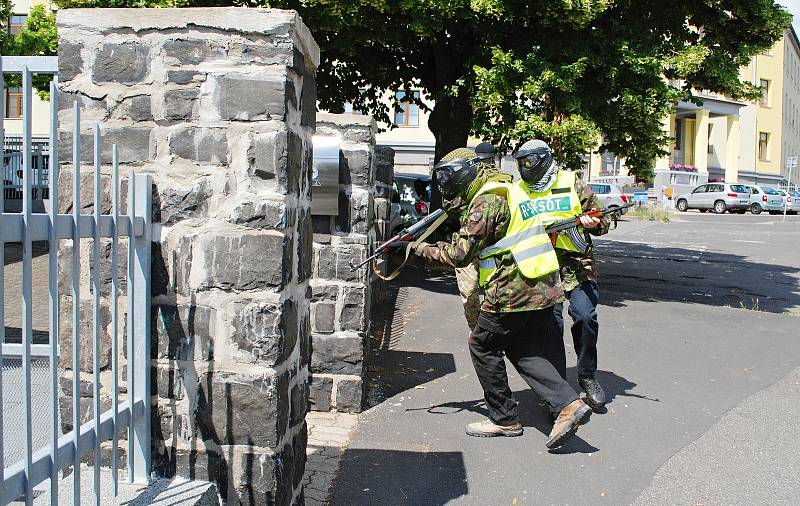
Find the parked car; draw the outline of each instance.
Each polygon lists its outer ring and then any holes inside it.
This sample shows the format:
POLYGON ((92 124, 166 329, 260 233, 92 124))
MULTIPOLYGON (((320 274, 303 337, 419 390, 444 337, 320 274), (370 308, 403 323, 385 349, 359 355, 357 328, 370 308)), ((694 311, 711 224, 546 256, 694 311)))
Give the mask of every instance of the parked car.
POLYGON ((789 203, 789 207, 786 213, 792 214, 796 214, 800 213, 800 191, 789 191, 788 193, 787 202, 789 203))
POLYGON ((770 212, 772 214, 776 214, 783 211, 783 199, 778 191, 773 188, 767 187, 762 187, 759 185, 745 185, 751 190, 750 211, 754 214, 759 214, 764 211, 770 212))
POLYGON ((429 214, 429 210, 431 194, 431 181, 429 176, 424 175, 401 173, 395 173, 393 184, 393 203, 399 205, 399 214, 402 218, 402 226, 410 226, 429 214))
POLYGON ((697 187, 689 193, 680 195, 676 200, 676 208, 683 213, 689 209, 697 209, 701 212, 712 210, 719 215, 728 211, 742 214, 750 208, 750 193, 747 186, 736 183, 707 183, 697 187))
POLYGON ((787 214, 797 214, 800 209, 800 202, 795 194, 800 195, 800 192, 782 190, 782 189, 776 190, 780 193, 783 201, 782 211, 785 210, 787 214))
MULTIPOLYGON (((590 183, 589 186, 603 204, 604 207, 609 209, 620 208, 626 205, 629 199, 621 190, 618 186, 612 184, 602 183, 590 183)), ((624 208, 622 214, 626 214, 629 208, 624 208)))

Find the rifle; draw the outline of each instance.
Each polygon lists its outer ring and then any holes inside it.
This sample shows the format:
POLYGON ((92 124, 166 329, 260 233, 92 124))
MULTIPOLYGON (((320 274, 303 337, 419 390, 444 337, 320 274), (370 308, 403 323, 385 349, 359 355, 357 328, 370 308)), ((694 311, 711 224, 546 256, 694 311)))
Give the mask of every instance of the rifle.
POLYGON ((597 209, 593 209, 585 213, 563 220, 557 221, 545 227, 545 232, 550 236, 552 245, 555 245, 559 234, 564 231, 575 246, 584 254, 589 251, 589 244, 584 234, 584 231, 579 230, 581 217, 586 216, 596 218, 601 218, 604 216, 617 214, 628 208, 633 207, 634 203, 629 203, 621 207, 607 208, 601 210, 597 209))
POLYGON ((377 246, 375 253, 358 264, 351 264, 351 272, 355 271, 373 260, 382 256, 398 242, 416 239, 421 235, 438 220, 437 227, 446 217, 444 210, 440 208, 414 224, 404 229, 394 236, 383 243, 377 246))

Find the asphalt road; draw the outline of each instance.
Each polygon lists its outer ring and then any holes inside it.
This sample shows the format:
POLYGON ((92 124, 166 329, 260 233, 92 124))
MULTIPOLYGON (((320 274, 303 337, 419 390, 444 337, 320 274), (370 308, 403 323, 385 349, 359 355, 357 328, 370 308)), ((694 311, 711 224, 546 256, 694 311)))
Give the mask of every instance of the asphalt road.
MULTIPOLYGON (((546 410, 515 373, 510 376, 521 410, 526 433, 520 438, 472 438, 465 435, 463 425, 486 416, 481 393, 466 348, 467 331, 453 277, 410 271, 395 282, 394 309, 385 320, 373 319, 376 332, 370 389, 372 407, 365 412, 342 462, 332 495, 332 504, 429 505, 586 504, 800 504, 800 485, 786 478, 799 472, 796 454, 800 436, 792 425, 797 416, 797 372, 800 361, 797 327, 800 322, 800 220, 791 216, 786 224, 768 216, 683 214, 668 224, 628 221, 597 243, 602 272, 600 317, 601 329, 598 377, 611 398, 606 414, 597 414, 565 448, 549 453, 543 443, 551 425, 546 410)), ((567 339, 568 365, 576 359, 567 339)))

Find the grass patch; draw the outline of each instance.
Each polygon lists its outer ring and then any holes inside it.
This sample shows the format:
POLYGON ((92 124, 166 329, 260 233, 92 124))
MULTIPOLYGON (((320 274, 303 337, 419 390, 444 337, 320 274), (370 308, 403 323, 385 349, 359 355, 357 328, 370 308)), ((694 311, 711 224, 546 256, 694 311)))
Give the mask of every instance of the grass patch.
POLYGON ((634 207, 629 209, 625 216, 626 217, 642 220, 664 222, 669 222, 671 219, 671 212, 662 208, 647 206, 643 206, 639 207, 634 207))

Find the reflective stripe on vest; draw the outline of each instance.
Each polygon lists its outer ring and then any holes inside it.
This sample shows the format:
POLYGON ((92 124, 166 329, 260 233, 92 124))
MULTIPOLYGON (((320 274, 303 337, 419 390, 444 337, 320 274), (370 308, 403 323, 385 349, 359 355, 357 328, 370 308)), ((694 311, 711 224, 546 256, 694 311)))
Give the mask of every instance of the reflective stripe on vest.
POLYGON ((531 216, 523 216, 520 205, 528 200, 527 195, 511 183, 490 183, 483 186, 476 196, 488 193, 501 193, 507 198, 511 217, 505 236, 494 244, 485 248, 479 255, 479 283, 483 288, 494 276, 497 269, 495 257, 507 252, 511 253, 517 268, 526 279, 535 279, 551 273, 558 270, 559 266, 555 252, 545 231, 541 217, 535 215, 531 216))
MULTIPOLYGON (((577 216, 583 212, 579 197, 575 188, 576 174, 570 171, 559 170, 555 184, 548 191, 540 192, 531 192, 521 180, 516 185, 526 193, 530 201, 527 210, 539 214, 545 226, 557 221, 577 216)), ((582 251, 575 246, 566 234, 562 233, 558 235, 555 247, 561 249, 576 252, 582 251)))

